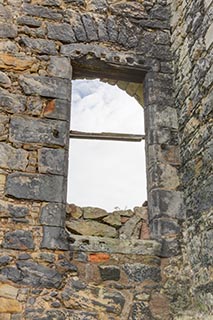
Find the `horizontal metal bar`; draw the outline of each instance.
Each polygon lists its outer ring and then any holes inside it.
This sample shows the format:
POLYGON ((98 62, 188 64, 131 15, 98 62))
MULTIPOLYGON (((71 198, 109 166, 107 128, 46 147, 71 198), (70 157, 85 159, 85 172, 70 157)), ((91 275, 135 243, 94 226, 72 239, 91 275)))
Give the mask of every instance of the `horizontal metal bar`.
POLYGON ((115 133, 110 133, 106 132, 100 133, 94 133, 75 131, 71 130, 70 133, 70 138, 77 139, 87 139, 102 140, 121 141, 135 142, 139 142, 145 139, 145 135, 133 134, 115 133))

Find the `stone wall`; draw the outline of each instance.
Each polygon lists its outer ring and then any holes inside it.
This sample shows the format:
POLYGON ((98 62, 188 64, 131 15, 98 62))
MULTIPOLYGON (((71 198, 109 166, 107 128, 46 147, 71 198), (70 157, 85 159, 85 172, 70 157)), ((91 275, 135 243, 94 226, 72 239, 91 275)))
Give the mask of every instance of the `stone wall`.
POLYGON ((183 226, 183 259, 177 262, 177 266, 179 282, 178 289, 181 298, 176 301, 175 307, 182 313, 184 308, 187 309, 188 319, 213 319, 213 280, 212 276, 213 256, 213 231, 212 227, 213 187, 212 165, 213 147, 212 115, 213 95, 212 87, 213 73, 212 55, 213 29, 213 2, 209 0, 179 1, 171 1, 173 14, 172 21, 172 48, 175 60, 175 99, 179 117, 179 131, 181 146, 181 153, 182 165, 181 170, 182 186, 185 194, 186 212, 186 220, 183 226))
MULTIPOLYGON (((207 142, 211 124, 207 120, 210 108, 207 102, 211 77, 202 79, 210 67, 210 31, 207 19, 202 20, 207 7, 202 6, 202 14, 198 16, 194 27, 191 19, 189 30, 185 27, 188 22, 185 15, 183 20, 181 2, 172 2, 173 48, 175 54, 176 106, 173 94, 173 56, 170 44, 170 7, 165 0, 146 1, 76 0, 0 0, 0 209, 0 315, 2 320, 43 319, 47 320, 56 319, 143 320, 172 319, 172 313, 177 312, 177 300, 182 309, 186 296, 183 283, 191 287, 193 292, 210 301, 211 283, 208 279, 211 259, 206 248, 210 247, 211 232, 209 222, 211 196, 205 191, 209 189, 210 149, 207 142), (119 83, 135 83, 144 88, 144 93, 140 95, 140 101, 144 101, 146 140, 148 196, 148 218, 139 211, 128 217, 122 213, 113 215, 120 219, 124 232, 111 225, 112 237, 94 233, 84 234, 72 226, 77 216, 73 216, 73 209, 67 209, 71 216, 66 216, 66 189, 69 137, 69 128, 71 80, 82 77, 93 78, 98 77, 119 83), (183 248, 185 269, 178 269, 182 257, 175 258, 180 252, 181 226, 185 219, 185 207, 183 203, 183 188, 185 192, 187 216, 184 238, 188 245, 183 248), (191 30, 200 30, 203 42, 199 44, 198 35, 193 34, 194 48, 180 41, 191 38, 191 30), (129 221, 136 220, 140 216, 140 232, 130 234, 129 221), (179 177, 180 162, 178 120, 178 110, 179 114, 182 165, 182 186, 179 177), (194 63, 194 69, 182 68, 183 58, 187 58, 194 63), (192 103, 186 104, 187 85, 191 85, 192 103), (180 37, 175 33, 182 21, 184 32, 180 37), (174 271, 174 269, 186 278, 181 282, 174 271), (202 262, 202 274, 195 268, 202 262), (191 263, 184 252, 190 252, 191 263), (199 21, 203 21, 203 28, 198 28, 199 21), (187 170, 188 166, 192 165, 193 171, 187 170), (201 251, 203 259, 199 260, 201 251)), ((112 215, 90 219, 83 209, 77 220, 84 224, 92 221, 109 226, 112 221, 112 215)), ((187 12, 194 9, 187 4, 187 12)))

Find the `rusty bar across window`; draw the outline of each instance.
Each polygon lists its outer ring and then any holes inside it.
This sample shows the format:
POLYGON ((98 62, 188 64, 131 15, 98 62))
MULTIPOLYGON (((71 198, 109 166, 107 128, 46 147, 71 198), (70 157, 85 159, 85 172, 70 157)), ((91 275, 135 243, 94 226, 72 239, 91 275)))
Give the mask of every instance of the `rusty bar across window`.
POLYGON ((135 142, 139 142, 145 139, 145 135, 135 134, 114 133, 103 132, 101 133, 93 133, 87 132, 75 131, 71 130, 70 133, 70 138, 75 139, 86 139, 103 140, 120 141, 135 142))

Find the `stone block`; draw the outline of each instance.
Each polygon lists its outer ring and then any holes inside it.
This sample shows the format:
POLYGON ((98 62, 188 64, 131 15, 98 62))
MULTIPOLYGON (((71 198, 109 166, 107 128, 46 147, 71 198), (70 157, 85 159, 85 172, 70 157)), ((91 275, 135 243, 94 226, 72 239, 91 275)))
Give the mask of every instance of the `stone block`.
MULTIPOLYGON (((0 53, 0 68, 10 71, 10 70, 17 71, 29 70, 32 66, 35 61, 33 58, 25 56, 16 56, 11 54, 5 53, 0 53)), ((6 51, 8 50, 6 46, 6 51)), ((17 48, 16 50, 18 50, 17 48)))
POLYGON ((115 266, 108 265, 106 266, 99 266, 100 274, 101 278, 103 281, 112 280, 116 281, 120 280, 120 270, 119 268, 115 266))
POLYGON ((162 249, 160 255, 162 257, 167 258, 179 255, 180 253, 180 245, 179 241, 175 238, 170 238, 172 239, 166 238, 168 239, 162 239, 162 249))
POLYGON ((93 236, 108 237, 113 238, 117 237, 117 232, 115 228, 99 222, 92 220, 82 220, 76 221, 78 220, 74 220, 70 222, 68 220, 66 223, 66 227, 72 232, 86 236, 93 236))
POLYGON ((41 245, 41 248, 49 249, 64 250, 68 250, 69 248, 68 236, 64 229, 65 228, 50 226, 44 226, 43 229, 43 237, 41 245))
POLYGON ((21 37, 20 41, 18 42, 23 46, 25 46, 27 51, 31 51, 40 54, 52 55, 57 54, 56 46, 54 42, 49 40, 41 39, 34 39, 27 37, 21 37))
POLYGON ((12 299, 16 299, 18 293, 18 289, 17 288, 7 284, 0 284, 0 297, 2 297, 12 299))
POLYGON ((17 23, 20 25, 26 25, 30 27, 35 27, 33 28, 40 27, 42 24, 43 23, 35 18, 28 16, 22 16, 17 18, 17 23))
POLYGON ((108 215, 107 211, 106 210, 94 207, 84 207, 82 208, 83 212, 84 219, 93 219, 93 220, 102 218, 108 215))
POLYGON ((151 221, 154 218, 162 216, 166 216, 180 220, 183 220, 185 217, 185 208, 183 200, 183 193, 179 191, 176 191, 164 190, 157 189, 155 190, 150 191, 149 202, 149 217, 151 221))
POLYGON ((134 215, 119 229, 119 238, 122 239, 130 239, 132 236, 134 232, 137 227, 138 224, 141 220, 141 216, 139 215, 134 215))
POLYGON ((15 38, 17 35, 17 27, 15 25, 7 23, 0 23, 0 38, 15 38))
POLYGON ((24 112, 26 105, 26 98, 23 96, 12 94, 6 91, 7 90, 4 90, 0 91, 0 109, 2 109, 4 111, 11 113, 20 113, 24 112))
POLYGON ((34 249, 34 242, 32 232, 28 231, 20 230, 15 230, 17 231, 7 232, 5 235, 3 243, 3 247, 7 249, 24 250, 30 250, 34 249))
POLYGON ((159 163, 154 162, 156 163, 152 163, 151 167, 148 170, 148 189, 150 190, 156 188, 163 188, 171 190, 176 190, 178 187, 180 183, 178 175, 178 171, 176 167, 169 164, 159 163))
POLYGON ((0 167, 5 169, 9 169, 16 170, 25 171, 26 167, 28 163, 28 152, 22 149, 18 149, 14 148, 10 145, 6 143, 2 142, 0 145, 0 167))
POLYGON ((11 81, 10 79, 4 72, 0 71, 0 84, 2 87, 7 88, 11 87, 11 81))
POLYGON ((181 229, 177 222, 174 220, 162 218, 158 219, 155 219, 151 221, 150 225, 150 229, 152 238, 157 239, 161 237, 161 236, 165 236, 176 235, 180 234, 181 229))
POLYGON ((31 16, 35 16, 37 17, 50 19, 56 21, 60 20, 62 18, 62 14, 55 11, 47 7, 43 7, 43 6, 27 4, 26 3, 23 5, 23 9, 25 13, 31 16))
POLYGON ((62 149, 57 149, 43 148, 38 150, 38 168, 40 173, 50 173, 58 175, 66 175, 66 169, 68 160, 68 156, 66 151, 62 149))
POLYGON ((139 302, 134 302, 132 305, 129 317, 128 316, 128 320, 149 320, 153 319, 152 315, 147 304, 145 302, 141 301, 139 302))
POLYGON ((55 100, 50 100, 50 101, 46 103, 43 114, 44 117, 52 119, 65 120, 69 121, 70 117, 70 113, 71 103, 70 101, 65 100, 53 99, 55 100))
POLYGON ((98 38, 98 34, 92 17, 88 14, 84 14, 83 16, 82 14, 82 20, 84 27, 86 31, 87 36, 89 41, 96 41, 100 40, 98 38))
POLYGON ((66 215, 65 206, 66 205, 54 203, 50 203, 42 207, 40 219, 40 223, 43 225, 51 226, 55 226, 55 227, 59 226, 63 227, 64 225, 66 215))
POLYGON ((0 314, 3 313, 3 314, 7 313, 11 313, 11 314, 15 313, 19 313, 22 312, 22 307, 21 303, 14 299, 10 299, 2 298, 0 296, 0 314))
POLYGON ((20 76, 20 81, 19 79, 20 84, 24 91, 26 95, 38 95, 49 98, 57 98, 70 101, 71 97, 71 81, 68 79, 63 79, 54 77, 34 76, 20 76))
POLYGON ((54 77, 58 77, 70 79, 72 78, 72 68, 71 64, 70 59, 69 59, 65 57, 51 57, 50 59, 50 63, 48 69, 49 75, 54 77))
POLYGON ((64 24, 48 24, 47 27, 48 33, 48 37, 49 39, 58 40, 64 43, 71 43, 76 42, 75 34, 74 33, 72 28, 70 24, 62 23, 64 24))
POLYGON ((123 268, 128 277, 128 278, 132 283, 132 281, 137 282, 143 282, 146 280, 151 280, 155 282, 160 282, 161 280, 160 268, 153 266, 146 265, 139 263, 137 263, 131 264, 128 263, 124 265, 123 268))
POLYGON ((28 213, 29 213, 29 209, 27 207, 20 205, 13 204, 6 201, 0 200, 0 217, 4 217, 21 218, 25 218, 28 213))
POLYGON ((54 146, 65 146, 68 142, 68 136, 69 132, 67 123, 63 121, 51 120, 42 120, 34 118, 14 116, 11 120, 10 125, 10 136, 9 138, 11 142, 34 143, 41 145, 50 146, 56 145, 54 146))
POLYGON ((65 179, 61 176, 56 176, 36 174, 14 173, 8 175, 6 184, 6 188, 5 195, 10 196, 20 199, 25 199, 45 201, 56 202, 64 202, 65 198, 64 190, 65 186, 64 187, 65 179))

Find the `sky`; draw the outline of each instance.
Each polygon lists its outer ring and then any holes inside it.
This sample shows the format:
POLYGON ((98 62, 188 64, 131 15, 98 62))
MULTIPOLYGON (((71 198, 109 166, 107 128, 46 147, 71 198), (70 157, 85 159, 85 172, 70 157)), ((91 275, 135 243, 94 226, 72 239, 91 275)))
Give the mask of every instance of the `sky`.
MULTIPOLYGON (((79 206, 93 206, 105 209, 109 212, 119 209, 127 209, 142 205, 147 198, 146 193, 145 157, 144 142, 123 142, 92 140, 85 140, 71 139, 70 144, 68 186, 68 194, 67 199, 68 203, 73 203, 79 206)), ((124 91, 115 86, 104 83, 98 80, 72 80, 71 124, 71 130, 94 132, 104 132, 144 134, 144 130, 143 109, 135 99, 131 97, 124 91)))

